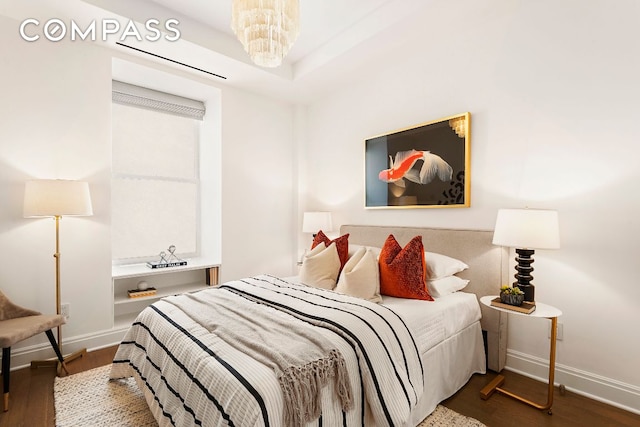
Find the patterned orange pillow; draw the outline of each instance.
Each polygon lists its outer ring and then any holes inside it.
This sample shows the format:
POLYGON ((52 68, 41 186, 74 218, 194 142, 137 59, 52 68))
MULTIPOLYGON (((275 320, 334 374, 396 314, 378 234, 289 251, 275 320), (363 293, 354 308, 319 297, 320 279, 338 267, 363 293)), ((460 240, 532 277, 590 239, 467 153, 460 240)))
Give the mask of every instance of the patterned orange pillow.
POLYGON ((341 271, 348 259, 349 244, 348 241, 349 234, 348 233, 333 240, 331 240, 320 230, 315 236, 312 244, 311 249, 315 248, 319 244, 323 242, 327 248, 332 242, 335 242, 337 250, 341 265, 340 269, 341 271))
POLYGON ((405 298, 434 301, 427 289, 425 280, 426 272, 426 264, 424 256, 424 249, 421 236, 415 236, 403 249, 393 235, 389 235, 383 246, 379 257, 380 279, 380 293, 384 295, 405 298))

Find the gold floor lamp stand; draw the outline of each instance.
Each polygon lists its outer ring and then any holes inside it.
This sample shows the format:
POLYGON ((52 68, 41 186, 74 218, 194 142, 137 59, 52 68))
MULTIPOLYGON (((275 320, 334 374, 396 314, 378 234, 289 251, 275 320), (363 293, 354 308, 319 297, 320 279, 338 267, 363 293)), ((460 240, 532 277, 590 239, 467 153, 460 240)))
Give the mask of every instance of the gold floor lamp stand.
POLYGON ((553 403, 554 387, 555 360, 557 331, 557 317, 551 317, 551 333, 550 348, 549 371, 547 402, 544 404, 540 404, 532 401, 507 390, 501 387, 505 381, 505 377, 501 375, 497 375, 494 379, 481 390, 480 394, 482 399, 487 400, 495 391, 515 399, 528 405, 540 410, 546 410, 550 416, 553 413, 551 408, 553 403))
MULTIPOLYGON (((56 367, 59 375, 63 369, 66 374, 68 374, 66 363, 77 359, 87 354, 86 348, 82 349, 63 357, 64 363, 61 363, 56 359, 33 361, 31 363, 31 368, 34 369, 42 367, 56 367)), ((56 273, 56 311, 59 316, 61 314, 60 269, 59 235, 59 224, 60 216, 56 214, 55 218, 56 240, 56 252, 54 253, 56 273)), ((62 337, 61 326, 57 326, 57 343, 61 353, 63 352, 62 345, 62 337)))

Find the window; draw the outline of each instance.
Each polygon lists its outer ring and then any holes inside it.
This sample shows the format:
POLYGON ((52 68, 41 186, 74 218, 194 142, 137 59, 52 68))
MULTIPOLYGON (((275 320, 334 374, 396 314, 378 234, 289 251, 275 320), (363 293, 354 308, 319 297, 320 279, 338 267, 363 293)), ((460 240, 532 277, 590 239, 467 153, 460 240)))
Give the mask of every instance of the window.
POLYGON ((115 262, 124 262, 128 260, 156 258, 161 250, 166 252, 169 245, 175 245, 177 254, 181 256, 193 256, 199 254, 200 179, 199 166, 199 153, 201 122, 205 112, 204 103, 115 81, 113 85, 112 122, 112 256, 115 262))

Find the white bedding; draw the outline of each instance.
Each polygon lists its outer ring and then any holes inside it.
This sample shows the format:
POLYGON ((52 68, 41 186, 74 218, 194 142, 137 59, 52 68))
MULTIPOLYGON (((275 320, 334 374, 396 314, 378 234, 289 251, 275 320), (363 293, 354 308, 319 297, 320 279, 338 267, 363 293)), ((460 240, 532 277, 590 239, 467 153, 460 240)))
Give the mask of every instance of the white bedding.
MULTIPOLYGON (((463 387, 474 373, 486 374, 486 357, 480 322, 481 312, 477 296, 471 293, 458 291, 431 301, 414 300, 383 296, 382 304, 394 310, 405 322, 413 335, 421 355, 425 374, 424 391, 418 404, 413 410, 411 420, 406 427, 412 427, 418 424, 435 409, 438 404, 454 394, 463 387)), ((299 277, 289 277, 285 280, 299 284, 299 277)), ((375 424, 372 420, 368 419, 367 426, 375 424)))
MULTIPOLYGON (((432 301, 391 297, 383 295, 381 304, 393 310, 401 316, 413 334, 421 354, 425 353, 431 348, 458 333, 481 319, 481 311, 476 294, 458 291, 442 297, 436 298, 432 301)), ((283 279, 293 283, 300 283, 299 277, 294 276, 283 279)))
MULTIPOLYGON (((462 292, 455 293, 429 301, 406 299, 384 296, 382 304, 390 308, 400 315, 411 331, 421 354, 425 378, 424 391, 418 405, 413 409, 411 420, 405 427, 415 426, 431 413, 439 403, 456 393, 461 387, 465 385, 473 373, 486 373, 486 362, 480 321, 481 313, 476 295, 462 292)), ((374 425, 372 420, 365 425, 374 425)))
POLYGON ((429 301, 406 299, 384 296, 382 304, 392 309, 404 319, 414 335, 421 354, 425 353, 439 343, 447 339, 480 320, 481 316, 480 308, 475 295, 470 293, 456 292, 449 295, 429 301))
MULTIPOLYGON (((245 374, 248 380, 256 385, 265 399, 266 409, 276 421, 280 418, 282 399, 278 388, 251 377, 269 375, 268 369, 236 353, 227 345, 200 331, 200 327, 189 323, 187 315, 167 302, 155 303, 165 315, 164 319, 149 315, 152 310, 145 310, 136 323, 145 327, 130 332, 116 355, 118 366, 114 366, 111 377, 134 376, 145 395, 154 415, 161 425, 187 425, 192 415, 182 409, 186 402, 178 399, 158 403, 158 392, 177 370, 173 368, 167 371, 162 366, 148 365, 147 360, 160 360, 180 354, 180 366, 190 366, 195 379, 208 380, 203 390, 211 390, 217 397, 217 391, 231 386, 228 379, 218 379, 202 369, 213 359, 205 354, 197 357, 185 352, 187 340, 173 329, 155 329, 154 324, 167 322, 185 325, 190 335, 202 333, 201 344, 222 356, 228 353, 228 360, 245 374), (155 381, 155 390, 149 388, 150 381, 155 381), (147 327, 151 335, 143 333, 147 327)), ((414 426, 433 410, 437 404, 457 391, 474 372, 484 372, 485 364, 481 330, 479 325, 480 311, 475 295, 459 292, 431 302, 384 297, 383 304, 398 314, 411 333, 423 367, 424 393, 415 390, 419 400, 410 415, 410 419, 394 425, 414 426)), ((335 408, 323 413, 322 425, 359 425, 363 420, 356 414, 364 412, 367 426, 378 424, 381 419, 379 411, 362 402, 356 405, 356 413, 348 413, 344 419, 335 408), (379 413, 375 418, 373 412, 379 413)), ((239 399, 240 391, 229 390, 231 394, 220 395, 220 404, 244 411, 249 411, 246 401, 239 399)), ((168 393, 185 396, 196 392, 189 379, 176 377, 175 387, 184 387, 184 391, 168 393)), ((362 394, 361 378, 357 371, 350 373, 351 382, 356 385, 355 394, 362 394)), ((350 355, 351 349, 346 341, 339 344, 347 359, 354 360, 355 354, 350 355)), ((325 411, 335 405, 328 393, 323 393, 322 400, 325 411)), ((220 411, 202 410, 200 420, 213 420, 213 414, 220 411)), ((386 393, 391 390, 392 383, 387 383, 380 391, 386 393)), ((258 416, 250 425, 263 425, 258 416)), ((329 331, 323 331, 328 338, 332 336, 329 331)), ((388 402, 391 407, 401 404, 388 402)), ((196 401, 186 401, 197 406, 196 401)), ((382 375, 376 367, 376 375, 382 375)), ((305 314, 311 308, 305 307, 305 314)), ((207 400, 199 397, 197 401, 207 400)))

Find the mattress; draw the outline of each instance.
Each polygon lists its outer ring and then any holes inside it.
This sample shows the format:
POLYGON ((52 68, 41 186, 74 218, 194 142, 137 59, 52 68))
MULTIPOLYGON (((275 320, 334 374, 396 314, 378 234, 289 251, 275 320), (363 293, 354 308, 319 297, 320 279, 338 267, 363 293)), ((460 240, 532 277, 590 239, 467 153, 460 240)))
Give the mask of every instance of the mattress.
POLYGON ((382 304, 393 310, 401 316, 413 334, 422 355, 439 343, 442 342, 480 320, 481 314, 477 298, 474 294, 462 292, 456 292, 449 295, 429 301, 406 299, 384 296, 382 304))

